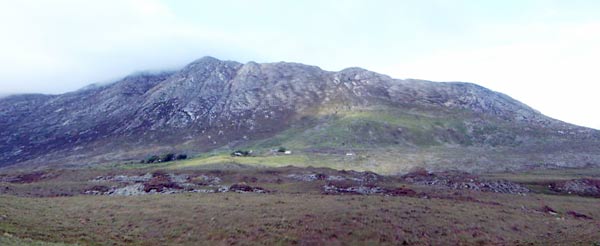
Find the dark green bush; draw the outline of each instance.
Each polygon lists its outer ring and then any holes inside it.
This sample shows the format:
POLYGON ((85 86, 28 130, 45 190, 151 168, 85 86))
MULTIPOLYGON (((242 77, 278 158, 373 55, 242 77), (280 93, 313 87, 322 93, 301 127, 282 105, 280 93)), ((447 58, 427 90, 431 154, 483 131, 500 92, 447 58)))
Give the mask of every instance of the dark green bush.
POLYGON ((159 156, 155 155, 154 155, 152 156, 151 156, 146 159, 146 163, 151 163, 160 162, 160 160, 159 156))
POLYGON ((189 157, 185 154, 179 154, 177 155, 173 153, 166 153, 168 154, 163 154, 159 156, 157 155, 153 155, 149 157, 144 160, 141 160, 140 163, 149 163, 147 164, 154 163, 159 163, 168 162, 176 160, 183 160, 188 158, 189 157))
POLYGON ((163 154, 160 158, 160 162, 169 162, 174 160, 175 158, 175 154, 173 153, 166 153, 168 154, 163 154))

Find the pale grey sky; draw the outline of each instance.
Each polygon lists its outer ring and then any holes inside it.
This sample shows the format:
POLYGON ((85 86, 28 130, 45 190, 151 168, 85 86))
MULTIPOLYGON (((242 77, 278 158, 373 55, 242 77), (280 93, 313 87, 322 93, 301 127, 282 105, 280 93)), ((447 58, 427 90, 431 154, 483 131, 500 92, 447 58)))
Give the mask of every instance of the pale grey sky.
POLYGON ((445 0, 404 1, 400 0, 320 0, 288 1, 284 0, 220 1, 103 0, 99 1, 64 0, 46 1, 18 0, 0 0, 0 94, 29 92, 58 93, 75 90, 90 83, 112 81, 135 71, 173 69, 205 55, 244 62, 252 60, 260 62, 291 61, 317 65, 327 70, 339 70, 346 67, 358 66, 399 78, 415 78, 442 81, 462 81, 473 82, 507 94, 553 117, 577 124, 600 129, 600 115, 595 114, 600 97, 596 96, 599 79, 596 66, 600 51, 600 1, 518 0, 491 1, 445 0))

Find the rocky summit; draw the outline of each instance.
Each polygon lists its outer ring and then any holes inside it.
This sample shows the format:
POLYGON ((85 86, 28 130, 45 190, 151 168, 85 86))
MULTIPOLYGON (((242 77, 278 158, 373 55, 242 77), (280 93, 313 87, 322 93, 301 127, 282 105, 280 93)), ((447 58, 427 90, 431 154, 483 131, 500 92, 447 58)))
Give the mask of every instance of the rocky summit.
POLYGON ((16 95, 0 98, 0 166, 79 166, 141 159, 156 153, 172 152, 194 154, 251 148, 256 153, 283 146, 297 153, 331 155, 330 161, 355 163, 356 169, 398 173, 418 166, 430 169, 456 169, 468 171, 489 170, 509 170, 532 167, 600 165, 600 132, 552 119, 506 95, 469 83, 447 83, 408 79, 396 79, 360 68, 350 68, 337 72, 324 71, 318 67, 294 63, 241 63, 205 57, 191 63, 178 71, 136 74, 107 85, 90 86, 77 91, 58 95, 16 95))

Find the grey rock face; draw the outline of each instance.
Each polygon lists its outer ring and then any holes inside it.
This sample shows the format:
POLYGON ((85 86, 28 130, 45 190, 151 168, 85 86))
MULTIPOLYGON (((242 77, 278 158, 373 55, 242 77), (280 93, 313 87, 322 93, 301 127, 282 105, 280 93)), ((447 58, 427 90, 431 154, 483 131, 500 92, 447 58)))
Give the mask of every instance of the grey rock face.
POLYGON ((581 139, 598 142, 598 132, 564 123, 547 117, 508 96, 468 83, 440 83, 417 80, 400 80, 358 68, 351 68, 336 72, 324 71, 317 67, 293 63, 274 63, 260 64, 252 62, 245 64, 206 57, 191 63, 179 71, 156 74, 141 74, 129 76, 112 84, 94 87, 60 95, 17 95, 0 99, 0 166, 16 164, 85 164, 139 157, 162 150, 185 150, 198 152, 268 137, 287 129, 300 118, 325 105, 337 105, 348 108, 384 105, 396 108, 426 108, 432 112, 454 110, 470 111, 476 119, 470 122, 492 119, 512 124, 519 124, 534 129, 550 129, 576 142, 581 139))

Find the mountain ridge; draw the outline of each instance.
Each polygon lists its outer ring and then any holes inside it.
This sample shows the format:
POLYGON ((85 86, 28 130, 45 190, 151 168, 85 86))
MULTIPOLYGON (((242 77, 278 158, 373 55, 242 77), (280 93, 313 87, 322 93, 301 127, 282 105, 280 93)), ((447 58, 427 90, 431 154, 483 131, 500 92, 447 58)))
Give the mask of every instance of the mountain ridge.
MULTIPOLYGON (((178 71, 155 73, 143 73, 127 76, 113 83, 57 95, 32 94, 11 96, 0 99, 0 158, 0 166, 15 165, 82 165, 140 158, 160 151, 181 151, 195 153, 248 146, 266 149, 277 146, 256 146, 256 142, 279 138, 281 134, 296 130, 298 125, 309 128, 280 144, 293 145, 308 153, 315 150, 312 146, 344 152, 359 149, 368 153, 383 148, 405 150, 418 149, 426 153, 421 155, 429 158, 428 149, 459 148, 461 153, 477 148, 476 154, 488 158, 489 163, 507 161, 486 155, 504 147, 514 152, 539 148, 535 154, 530 153, 509 165, 511 169, 532 164, 543 164, 577 166, 600 163, 599 155, 594 147, 599 146, 598 131, 566 123, 543 115, 538 111, 506 95, 472 83, 458 82, 436 82, 412 79, 401 80, 353 66, 336 72, 322 70, 316 66, 285 62, 267 63, 224 61, 211 57, 204 57, 190 63, 178 71), (581 158, 569 158, 574 153, 581 153, 581 158)), ((444 156, 448 161, 473 162, 475 157, 468 160, 444 156)), ((428 166, 443 166, 446 161, 429 161, 428 166)), ((397 169, 403 170, 412 165, 407 160, 397 169)), ((451 168, 462 168, 459 163, 451 168)))

